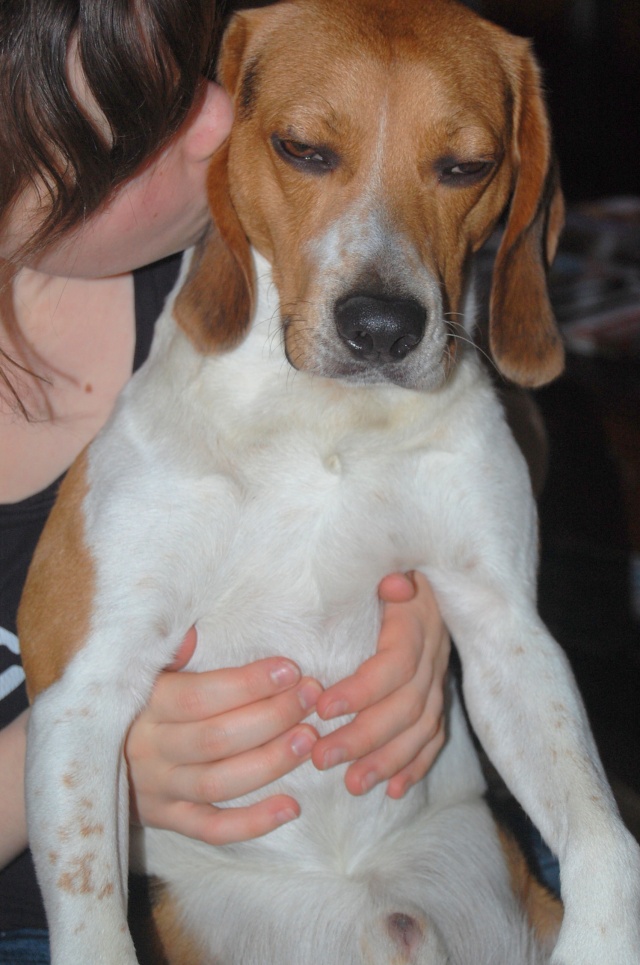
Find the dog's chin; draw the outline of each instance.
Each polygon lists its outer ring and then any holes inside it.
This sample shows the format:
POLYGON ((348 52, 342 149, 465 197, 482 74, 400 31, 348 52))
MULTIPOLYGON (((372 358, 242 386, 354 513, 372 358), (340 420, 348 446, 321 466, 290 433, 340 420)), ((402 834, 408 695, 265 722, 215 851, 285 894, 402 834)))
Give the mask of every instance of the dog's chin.
POLYGON ((395 385, 413 391, 426 392, 438 390, 447 380, 448 368, 443 359, 427 365, 414 364, 408 361, 397 363, 376 363, 346 356, 337 358, 324 357, 297 359, 286 350, 287 361, 295 370, 318 377, 339 381, 351 386, 395 385))

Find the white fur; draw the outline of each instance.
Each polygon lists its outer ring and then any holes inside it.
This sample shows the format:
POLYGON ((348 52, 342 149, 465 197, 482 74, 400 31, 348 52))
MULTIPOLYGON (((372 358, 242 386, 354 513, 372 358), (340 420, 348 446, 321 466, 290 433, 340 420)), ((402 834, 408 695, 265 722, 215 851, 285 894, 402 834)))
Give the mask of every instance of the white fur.
MULTIPOLYGON (((618 819, 566 661, 540 621, 535 610, 536 517, 526 468, 473 351, 465 353, 443 387, 425 394, 389 384, 355 386, 294 371, 286 363, 278 334, 278 304, 268 265, 260 259, 258 313, 246 340, 232 353, 202 358, 174 323, 171 300, 161 320, 151 359, 126 389, 110 423, 89 451, 89 492, 84 503, 87 539, 96 567, 97 588, 90 637, 59 680, 34 703, 27 777, 32 840, 51 926, 54 965, 131 965, 136 959, 125 926, 127 802, 120 751, 127 728, 188 628, 197 623, 199 644, 190 670, 240 664, 275 653, 287 654, 327 685, 353 671, 375 648, 380 616, 375 587, 382 576, 397 569, 420 568, 428 576, 462 657, 466 700, 473 723, 488 752, 560 859, 566 916, 552 965, 639 965, 639 851, 618 819)), ((447 745, 428 777, 401 801, 390 801, 380 787, 362 799, 349 797, 341 768, 321 774, 309 762, 271 788, 293 794, 302 804, 302 818, 255 842, 215 849, 167 832, 147 831, 140 845, 148 871, 167 881, 189 925, 219 965, 357 965, 406 961, 426 965, 542 965, 549 957, 534 943, 511 892, 495 829, 482 799, 484 783, 455 694, 451 694, 447 745), (391 915, 409 916, 420 928, 403 943, 389 925, 391 915)))

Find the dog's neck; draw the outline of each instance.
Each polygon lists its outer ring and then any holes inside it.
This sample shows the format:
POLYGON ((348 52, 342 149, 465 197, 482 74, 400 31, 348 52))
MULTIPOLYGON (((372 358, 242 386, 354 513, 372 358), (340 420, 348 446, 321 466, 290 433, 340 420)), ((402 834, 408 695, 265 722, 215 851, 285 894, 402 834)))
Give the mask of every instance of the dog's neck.
MULTIPOLYGON (((189 420, 204 420, 203 433, 210 434, 213 413, 216 433, 239 432, 241 425, 251 428, 253 435, 266 431, 266 424, 277 418, 284 427, 294 424, 316 425, 327 421, 332 413, 341 425, 377 426, 397 418, 404 424, 411 424, 414 418, 436 424, 449 411, 470 381, 475 381, 477 368, 474 351, 465 352, 465 361, 460 358, 444 384, 435 391, 413 391, 389 382, 362 384, 309 373, 293 368, 286 355, 280 313, 280 299, 270 263, 253 249, 256 284, 253 318, 242 341, 232 350, 203 356, 176 323, 172 310, 175 297, 189 272, 190 257, 187 253, 174 293, 169 299, 154 342, 150 370, 145 366, 137 380, 150 378, 163 383, 168 410, 165 419, 172 419, 177 397, 180 411, 189 412, 189 420)), ((159 410, 164 407, 156 401, 159 410)))
POLYGON ((274 283, 272 265, 258 252, 252 248, 256 286, 255 305, 254 314, 244 344, 238 348, 241 353, 245 346, 247 351, 266 361, 273 361, 279 366, 284 365, 289 366, 284 349, 284 343, 280 317, 280 300, 276 284, 274 283))

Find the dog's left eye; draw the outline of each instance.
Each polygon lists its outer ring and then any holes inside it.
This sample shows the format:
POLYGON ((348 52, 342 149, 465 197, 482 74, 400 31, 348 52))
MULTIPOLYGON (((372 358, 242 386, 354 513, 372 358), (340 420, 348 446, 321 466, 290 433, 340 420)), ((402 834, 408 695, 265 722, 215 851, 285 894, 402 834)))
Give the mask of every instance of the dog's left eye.
POLYGON ((322 173, 333 170, 337 165, 338 159, 334 152, 325 147, 319 147, 303 143, 293 139, 281 138, 275 135, 271 139, 276 151, 284 160, 298 168, 308 170, 313 173, 322 173))
POLYGON ((450 161, 441 162, 438 166, 439 179, 441 183, 449 184, 455 186, 460 186, 473 184, 481 180, 490 171, 494 164, 492 160, 477 160, 479 161, 460 162, 454 163, 450 161))

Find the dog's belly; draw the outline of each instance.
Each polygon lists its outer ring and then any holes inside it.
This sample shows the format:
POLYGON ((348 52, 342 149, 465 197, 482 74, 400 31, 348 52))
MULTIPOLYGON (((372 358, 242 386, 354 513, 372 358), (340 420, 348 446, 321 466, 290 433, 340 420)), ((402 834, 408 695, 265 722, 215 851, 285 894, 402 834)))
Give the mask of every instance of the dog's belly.
MULTIPOLYGON (((198 647, 188 669, 204 670, 224 666, 239 666, 259 658, 280 654, 295 660, 304 674, 316 677, 326 686, 353 673, 376 649, 381 613, 376 587, 382 575, 407 566, 409 557, 399 553, 395 539, 409 541, 387 511, 385 525, 379 524, 386 487, 325 468, 316 451, 297 452, 296 481, 286 478, 286 465, 272 467, 275 474, 282 472, 277 503, 271 497, 273 482, 263 477, 258 485, 235 481, 232 496, 226 488, 222 549, 219 525, 201 527, 201 541, 218 547, 201 590, 202 609, 197 618, 198 647)), ((259 840, 224 849, 211 849, 162 832, 153 832, 146 842, 147 869, 181 890, 175 872, 209 876, 216 866, 223 880, 230 859, 237 874, 243 868, 251 881, 269 880, 275 866, 292 874, 357 875, 375 864, 380 843, 391 840, 426 806, 427 785, 416 788, 402 802, 390 800, 383 784, 364 798, 351 797, 344 784, 345 765, 322 773, 309 761, 265 789, 227 803, 242 806, 276 793, 291 795, 302 806, 300 819, 259 840)), ((327 723, 312 714, 307 720, 323 734, 345 722, 344 717, 327 723)))
MULTIPOLYGON (((346 454, 323 452, 322 440, 311 434, 306 441, 283 433, 260 442, 265 458, 262 464, 257 451, 235 462, 235 453, 229 449, 225 473, 201 481, 187 500, 197 524, 186 543, 201 566, 197 619, 198 647, 188 669, 202 670, 242 664, 279 653, 296 661, 304 674, 314 676, 326 686, 350 674, 376 651, 381 614, 376 585, 385 574, 423 564, 429 523, 415 478, 416 450, 405 437, 402 452, 385 453, 375 446, 350 444, 346 454)), ((321 773, 309 762, 269 787, 268 793, 290 793, 302 806, 302 818, 257 842, 231 849, 238 863, 270 868, 276 854, 296 855, 299 866, 328 873, 363 867, 374 856, 380 844, 413 821, 434 796, 441 801, 444 783, 453 801, 480 794, 483 786, 464 730, 454 736, 465 762, 455 785, 444 775, 413 789, 403 802, 389 800, 382 785, 364 798, 351 797, 344 786, 344 767, 321 773)), ((313 715, 308 719, 322 734, 346 722, 344 718, 326 723, 313 715)), ((164 845, 157 852, 164 873, 172 874, 164 845)), ((265 789, 230 803, 243 804, 265 797, 265 789)), ((204 862, 218 858, 203 848, 204 862)), ((172 848, 181 849, 184 841, 176 837, 172 848)))
POLYGON ((266 444, 278 450, 279 460, 269 459, 269 468, 237 467, 232 476, 212 477, 201 488, 202 512, 197 514, 199 535, 189 544, 195 556, 208 561, 203 565, 197 621, 200 641, 195 664, 199 670, 207 666, 234 665, 278 652, 298 661, 304 673, 319 677, 325 686, 351 672, 375 650, 380 620, 377 585, 383 575, 424 563, 425 522, 406 480, 411 468, 400 459, 385 460, 379 452, 370 458, 352 453, 347 467, 339 455, 324 456, 314 447, 288 446, 282 438, 266 444), (295 473, 289 472, 294 459, 295 473))
MULTIPOLYGON (((213 960, 258 965, 265 961, 302 962, 333 961, 362 965, 361 937, 382 948, 387 940, 386 923, 391 915, 414 915, 421 923, 438 914, 444 880, 447 895, 474 894, 474 913, 480 909, 488 921, 500 917, 506 945, 520 926, 491 817, 481 797, 485 784, 455 697, 448 727, 448 746, 426 777, 401 800, 389 799, 382 784, 364 797, 351 797, 343 784, 344 767, 321 773, 309 761, 258 797, 279 789, 294 796, 301 806, 300 818, 257 840, 215 848, 170 832, 151 829, 144 830, 145 869, 166 884, 185 927, 209 949, 213 960), (331 954, 336 936, 345 945, 339 960, 331 954), (286 928, 282 925, 281 908, 286 909, 286 928), (265 954, 266 941, 273 942, 273 950, 265 954), (247 944, 238 951, 239 938, 247 944)), ((522 960, 508 955, 490 960, 509 962, 522 960)), ((424 959, 444 965, 446 957, 424 959)))
MULTIPOLYGON (((217 898, 225 895, 225 876, 230 870, 243 875, 246 883, 259 888, 261 880, 267 888, 274 874, 314 876, 326 882, 343 878, 355 881, 379 874, 384 866, 383 855, 404 854, 402 861, 407 861, 417 836, 430 842, 429 848, 436 848, 437 834, 432 839, 431 820, 447 809, 470 805, 484 814, 485 805, 480 803, 485 783, 456 695, 452 693, 447 722, 447 749, 432 767, 426 779, 410 789, 401 801, 388 798, 384 782, 364 796, 356 797, 349 794, 344 783, 345 765, 321 773, 309 761, 267 788, 221 806, 240 806, 274 793, 290 794, 300 803, 301 813, 298 819, 256 840, 214 848, 172 832, 144 829, 144 868, 188 896, 192 890, 188 882, 204 878, 217 898)), ((422 859, 429 865, 428 849, 422 859)))

